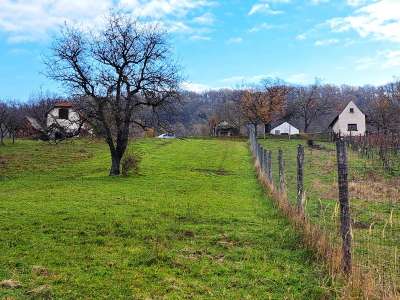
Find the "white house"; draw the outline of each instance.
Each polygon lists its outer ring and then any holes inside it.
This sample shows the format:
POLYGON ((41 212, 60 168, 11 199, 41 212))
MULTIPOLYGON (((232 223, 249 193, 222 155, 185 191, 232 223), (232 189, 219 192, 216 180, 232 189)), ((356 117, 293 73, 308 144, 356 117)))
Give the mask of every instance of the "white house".
POLYGON ((61 127, 67 132, 74 132, 80 129, 81 123, 81 119, 78 113, 73 109, 73 105, 68 102, 60 102, 55 104, 51 110, 47 114, 47 128, 56 127, 61 127))
POLYGON ((365 135, 366 131, 366 117, 364 113, 359 109, 353 101, 350 101, 343 111, 333 120, 329 126, 335 134, 339 134, 342 136, 351 136, 349 135, 356 136, 361 136, 365 135))
POLYGON ((298 129, 289 123, 288 122, 284 122, 279 125, 274 127, 270 132, 273 135, 296 135, 300 133, 298 129))

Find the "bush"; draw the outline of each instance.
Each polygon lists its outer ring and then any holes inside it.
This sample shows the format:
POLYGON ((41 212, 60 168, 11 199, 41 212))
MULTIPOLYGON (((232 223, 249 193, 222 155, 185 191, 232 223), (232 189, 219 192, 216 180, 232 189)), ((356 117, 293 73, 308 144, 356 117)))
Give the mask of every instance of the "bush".
POLYGON ((307 145, 312 148, 315 146, 315 143, 313 139, 308 139, 307 141, 307 145))
POLYGON ((121 172, 124 177, 125 175, 125 177, 129 175, 129 173, 138 174, 139 168, 140 158, 136 155, 132 154, 128 154, 123 157, 122 164, 121 163, 122 168, 121 172))

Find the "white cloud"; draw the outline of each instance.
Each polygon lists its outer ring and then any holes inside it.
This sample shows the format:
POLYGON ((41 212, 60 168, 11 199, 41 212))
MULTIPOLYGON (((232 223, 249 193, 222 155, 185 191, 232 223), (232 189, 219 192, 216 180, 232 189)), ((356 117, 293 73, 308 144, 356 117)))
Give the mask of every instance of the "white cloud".
POLYGON ((52 1, 50 0, 34 0, 30 1, 16 0, 0 0, 0 30, 7 32, 10 36, 10 41, 16 42, 21 41, 33 41, 45 37, 48 31, 57 27, 67 21, 80 22, 84 20, 90 20, 94 23, 98 22, 99 17, 110 9, 112 5, 112 0, 101 0, 97 1, 95 6, 91 1, 67 0, 52 1))
POLYGON ((327 46, 337 44, 341 41, 337 39, 325 39, 323 40, 319 40, 314 43, 315 46, 327 46))
POLYGON ((262 1, 257 3, 252 6, 248 14, 250 16, 258 13, 262 13, 272 15, 276 15, 284 13, 282 12, 284 11, 276 10, 272 9, 270 5, 267 0, 262 0, 262 1))
POLYGON ((206 13, 202 15, 194 18, 193 21, 194 22, 198 24, 205 25, 213 25, 215 21, 215 18, 213 14, 209 13, 206 13))
POLYGON ((210 6, 212 4, 207 0, 149 0, 145 1, 141 0, 119 0, 119 7, 130 10, 134 15, 142 17, 161 18, 167 15, 171 15, 184 16, 190 11, 194 9, 206 6, 210 6))
POLYGON ((236 76, 233 76, 221 79, 220 81, 223 85, 227 85, 232 87, 237 86, 243 86, 257 84, 261 82, 263 80, 268 78, 272 78, 276 77, 275 75, 267 74, 258 74, 260 75, 244 76, 240 75, 236 76))
POLYGON ((286 80, 290 83, 295 84, 308 84, 313 82, 314 78, 313 78, 309 75, 305 73, 295 73, 297 74, 292 74, 288 76, 286 80))
POLYGON ((211 40, 211 37, 202 35, 194 35, 190 37, 191 40, 196 41, 207 41, 211 40))
POLYGON ((281 73, 272 73, 270 74, 264 74, 249 76, 234 76, 223 79, 219 81, 224 85, 233 86, 244 86, 257 84, 265 79, 272 78, 281 78, 289 83, 296 84, 307 84, 311 83, 316 79, 308 74, 304 73, 283 74, 281 73))
POLYGON ((227 40, 228 45, 229 44, 239 44, 243 42, 243 38, 239 37, 233 37, 227 40))
POLYGON ((65 22, 75 24, 87 24, 95 26, 101 23, 103 17, 112 9, 117 9, 122 11, 135 17, 139 17, 167 23, 164 19, 168 17, 175 18, 174 23, 170 19, 167 30, 172 23, 172 31, 188 31, 188 25, 178 18, 183 18, 191 11, 203 7, 213 5, 209 0, 150 0, 146 1, 140 0, 95 0, 97 1, 86 0, 0 0, 0 30, 7 34, 9 41, 13 42, 28 41, 34 41, 46 38, 50 32, 56 29, 65 22))
POLYGON ((328 25, 336 32, 343 32, 351 30, 355 30, 362 38, 371 37, 380 40, 385 40, 393 42, 400 42, 400 0, 381 0, 377 2, 363 6, 357 9, 353 15, 341 18, 334 18, 328 21, 328 25))
POLYGON ((398 67, 400 66, 400 50, 388 50, 380 53, 386 60, 384 64, 383 63, 383 68, 388 68, 386 69, 398 67))
POLYGON ((276 25, 269 24, 264 22, 264 23, 259 24, 249 29, 249 32, 251 33, 260 32, 258 31, 268 30, 272 29, 276 27, 276 25))
POLYGON ((194 92, 199 93, 207 91, 212 89, 208 86, 203 84, 190 82, 184 82, 181 84, 181 88, 185 90, 194 92))
POLYGON ((300 40, 300 41, 308 39, 307 38, 307 34, 305 33, 301 34, 300 34, 296 36, 296 40, 300 40))
POLYGON ((373 56, 368 56, 360 58, 356 61, 356 70, 363 71, 361 70, 379 69, 383 70, 392 69, 400 67, 400 50, 396 49, 387 50, 379 51, 373 56))
POLYGON ((369 2, 370 1, 372 0, 347 0, 347 4, 351 6, 360 6, 365 4, 369 2))
POLYGON ((331 0, 311 0, 311 4, 316 5, 318 5, 323 3, 327 3, 331 0))

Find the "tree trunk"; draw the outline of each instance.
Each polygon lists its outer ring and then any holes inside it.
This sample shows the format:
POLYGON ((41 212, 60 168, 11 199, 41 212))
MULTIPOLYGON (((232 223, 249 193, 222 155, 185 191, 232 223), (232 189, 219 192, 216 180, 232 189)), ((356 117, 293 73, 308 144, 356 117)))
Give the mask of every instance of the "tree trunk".
POLYGON ((127 123, 126 127, 122 129, 118 132, 116 140, 116 144, 114 144, 112 138, 110 138, 106 139, 109 145, 111 156, 112 163, 111 165, 110 172, 110 176, 119 176, 121 173, 121 161, 126 151, 129 139, 129 123, 127 123))
POLYGON ((308 125, 307 121, 305 121, 304 128, 304 133, 308 133, 309 123, 308 125))
POLYGON ((267 125, 266 123, 264 128, 265 136, 268 134, 270 134, 272 128, 271 127, 271 123, 267 123, 267 125))
POLYGON ((110 170, 110 176, 119 176, 120 174, 120 168, 121 160, 122 156, 121 156, 117 153, 116 152, 112 152, 111 155, 111 162, 112 162, 110 170))

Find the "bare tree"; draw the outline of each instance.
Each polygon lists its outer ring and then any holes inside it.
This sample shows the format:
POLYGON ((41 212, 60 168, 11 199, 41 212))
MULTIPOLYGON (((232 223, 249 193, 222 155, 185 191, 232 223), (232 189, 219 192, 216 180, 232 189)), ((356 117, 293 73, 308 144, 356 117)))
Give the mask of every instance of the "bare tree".
POLYGON ((39 92, 31 96, 30 100, 24 105, 23 109, 25 112, 25 114, 35 119, 43 129, 47 129, 47 116, 48 112, 52 109, 57 102, 64 101, 60 96, 55 95, 48 92, 39 91, 39 92))
POLYGON ((4 102, 0 102, 0 144, 3 145, 4 145, 4 139, 7 133, 7 128, 6 123, 7 125, 8 112, 8 108, 6 103, 4 102))
POLYGON ((308 86, 302 86, 296 87, 292 89, 294 101, 293 103, 294 111, 294 115, 302 120, 304 125, 304 132, 307 133, 311 125, 318 119, 331 113, 333 108, 334 100, 333 100, 336 96, 337 88, 329 85, 322 86, 316 82, 315 84, 308 86))
POLYGON ((400 112, 400 98, 399 96, 400 92, 398 83, 390 83, 383 86, 377 88, 375 95, 375 99, 370 104, 369 116, 369 120, 378 130, 386 134, 392 132, 398 132, 399 130, 400 120, 399 116, 400 112))
POLYGON ((285 109, 286 97, 289 90, 287 86, 282 83, 278 80, 265 80, 261 88, 250 90, 244 92, 241 99, 241 107, 243 115, 247 121, 255 127, 256 132, 259 124, 268 124, 280 118, 283 114, 285 109))
POLYGON ((63 83, 77 99, 76 103, 80 112, 91 125, 96 132, 104 137, 110 149, 112 163, 110 170, 110 175, 120 175, 120 163, 128 145, 130 128, 134 124, 145 127, 141 120, 140 116, 144 108, 149 107, 155 116, 157 110, 162 109, 177 101, 178 97, 177 91, 180 80, 178 69, 171 59, 171 52, 167 40, 167 35, 154 26, 141 25, 124 14, 113 14, 107 18, 104 28, 99 32, 88 34, 81 30, 71 27, 67 27, 62 30, 60 35, 54 42, 52 48, 53 55, 47 59, 48 75, 52 78, 63 83))
POLYGON ((24 119, 24 115, 23 111, 22 106, 15 102, 12 102, 7 105, 7 114, 5 126, 6 126, 8 133, 12 139, 12 142, 14 145, 18 130, 22 127, 24 119))

